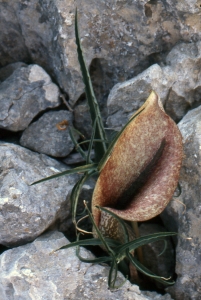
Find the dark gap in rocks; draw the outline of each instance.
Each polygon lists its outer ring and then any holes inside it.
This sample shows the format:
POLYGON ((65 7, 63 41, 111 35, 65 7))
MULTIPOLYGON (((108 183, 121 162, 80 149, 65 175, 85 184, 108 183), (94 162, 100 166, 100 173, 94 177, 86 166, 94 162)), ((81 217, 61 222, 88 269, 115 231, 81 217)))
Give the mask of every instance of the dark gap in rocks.
POLYGON ((152 16, 152 11, 149 5, 145 4, 144 8, 145 10, 145 15, 147 18, 151 18, 152 16))
POLYGON ((79 97, 74 105, 74 107, 82 103, 82 102, 86 100, 86 94, 84 93, 82 93, 79 97))
POLYGON ((148 3, 148 4, 155 5, 160 1, 156 0, 149 0, 148 3))
POLYGON ((106 122, 107 114, 107 104, 106 106, 108 96, 110 91, 114 85, 118 82, 118 78, 115 78, 113 68, 112 66, 110 67, 105 59, 98 58, 94 58, 91 63, 89 69, 89 71, 94 91, 101 113, 102 118, 104 123, 106 122))
POLYGON ((4 252, 9 249, 9 248, 3 245, 0 245, 0 255, 4 252))
POLYGON ((149 66, 153 65, 154 64, 160 64, 158 65, 162 66, 166 64, 165 61, 166 57, 169 52, 170 51, 165 52, 161 51, 162 52, 157 52, 150 54, 147 58, 149 66))
POLYGON ((0 140, 6 142, 15 144, 19 145, 19 141, 21 137, 23 131, 21 131, 15 132, 0 128, 0 140))

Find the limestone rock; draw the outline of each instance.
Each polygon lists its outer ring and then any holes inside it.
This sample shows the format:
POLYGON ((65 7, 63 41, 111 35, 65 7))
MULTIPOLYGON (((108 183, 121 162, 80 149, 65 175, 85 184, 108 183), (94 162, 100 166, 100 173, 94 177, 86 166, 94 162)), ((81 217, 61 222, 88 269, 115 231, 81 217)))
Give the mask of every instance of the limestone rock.
POLYGON ((154 64, 146 70, 135 77, 127 81, 118 84, 114 86, 109 95, 107 103, 109 116, 107 120, 107 125, 112 128, 116 130, 120 130, 123 125, 127 122, 129 118, 145 101, 148 97, 152 89, 156 91, 160 96, 163 103, 168 94, 168 90, 171 85, 169 81, 164 75, 163 69, 157 64, 154 64))
POLYGON ((0 168, 1 172, 0 177, 0 222, 1 226, 0 237, 0 244, 7 246, 13 246, 23 244, 33 240, 52 225, 61 223, 64 219, 68 217, 70 204, 68 197, 76 181, 76 176, 70 175, 54 179, 32 186, 30 184, 38 180, 65 170, 68 168, 65 165, 50 158, 43 154, 37 154, 20 146, 9 143, 0 142, 0 168))
POLYGON ((20 144, 25 147, 40 153, 42 153, 56 157, 65 157, 73 150, 74 146, 69 133, 69 126, 72 126, 72 113, 68 111, 62 110, 60 111, 50 111, 46 113, 39 119, 35 122, 30 125, 23 133, 20 140, 20 144))
POLYGON ((187 44, 181 43, 175 46, 166 57, 166 62, 168 66, 162 69, 164 73, 171 81, 171 88, 169 89, 169 93, 165 103, 165 110, 174 120, 178 122, 189 110, 198 106, 201 104, 201 76, 200 72, 201 62, 201 42, 187 44))
POLYGON ((200 299, 201 292, 201 288, 200 284, 201 280, 201 271, 200 267, 201 261, 201 254, 200 250, 201 246, 201 231, 200 214, 201 210, 200 199, 201 181, 200 183, 201 173, 201 106, 187 113, 187 115, 183 118, 179 124, 179 127, 183 137, 184 147, 184 154, 183 165, 181 170, 181 174, 179 182, 181 187, 181 195, 170 202, 163 214, 167 215, 163 221, 167 220, 166 225, 171 231, 173 226, 178 232, 178 243, 176 249, 176 269, 177 279, 176 284, 168 289, 174 299, 179 300, 200 299))
POLYGON ((74 116, 75 122, 74 122, 76 129, 78 129, 86 138, 90 138, 92 130, 91 119, 88 105, 86 100, 81 103, 75 106, 74 111, 74 116))
POLYGON ((48 108, 56 107, 60 104, 59 95, 59 90, 57 86, 51 81, 50 77, 40 66, 36 65, 31 65, 26 67, 22 66, 18 68, 6 79, 0 84, 0 103, 1 107, 0 116, 0 128, 1 128, 13 131, 17 131, 24 130, 38 113, 48 108))
POLYGON ((18 0, 0 2, 0 61, 2 66, 15 61, 33 62, 42 66, 56 81, 64 91, 68 93, 73 104, 83 92, 83 85, 77 59, 76 47, 74 40, 74 22, 75 6, 77 6, 79 14, 80 34, 87 65, 95 64, 102 77, 107 78, 99 87, 106 95, 112 86, 117 83, 128 80, 149 66, 153 61, 157 62, 157 54, 168 51, 180 40, 188 42, 199 40, 201 34, 200 13, 200 1, 192 0, 178 0, 156 1, 152 0, 132 1, 121 0, 113 3, 93 0, 89 3, 83 0, 78 0, 75 5, 73 0, 62 1, 58 0, 52 1, 48 0, 42 1, 36 0, 19 2, 18 0))
MULTIPOLYGON (((73 165, 83 163, 87 162, 86 161, 79 152, 75 152, 77 153, 73 153, 69 155, 65 158, 62 160, 65 164, 69 165, 73 165)), ((92 161, 95 157, 95 154, 93 149, 92 148, 91 155, 91 156, 92 161)), ((88 151, 84 151, 85 155, 86 157, 88 153, 88 151)))
MULTIPOLYGON (((142 294, 138 286, 134 285, 127 281, 120 289, 112 291, 108 289, 107 282, 109 267, 105 266, 82 263, 76 256, 74 248, 60 250, 55 252, 59 248, 69 243, 63 234, 55 231, 46 233, 38 238, 32 243, 9 250, 4 252, 0 257, 1 274, 0 275, 0 300, 44 300, 42 299, 50 300, 54 299, 57 300, 66 299, 71 300, 76 299, 91 299, 95 300, 106 299, 114 300, 118 299, 125 300, 167 300, 172 298, 168 295, 161 295, 149 292, 149 297, 142 294)), ((82 248, 81 255, 89 259, 93 259, 93 255, 88 251, 82 248)), ((118 272, 118 281, 124 280, 122 275, 118 272)))
POLYGON ((129 80, 114 86, 109 95, 107 104, 109 116, 107 120, 108 126, 118 130, 124 125, 129 118, 144 102, 146 100, 152 89, 158 93, 164 105, 166 111, 175 121, 179 121, 184 116, 188 110, 201 104, 201 76, 200 72, 201 60, 201 42, 187 44, 185 43, 181 43, 175 46, 166 57, 166 66, 153 65, 137 76, 129 80))
POLYGON ((3 81, 13 74, 14 71, 19 68, 24 67, 26 68, 28 66, 24 63, 20 62, 15 62, 17 63, 12 63, 0 69, 0 81, 3 81))

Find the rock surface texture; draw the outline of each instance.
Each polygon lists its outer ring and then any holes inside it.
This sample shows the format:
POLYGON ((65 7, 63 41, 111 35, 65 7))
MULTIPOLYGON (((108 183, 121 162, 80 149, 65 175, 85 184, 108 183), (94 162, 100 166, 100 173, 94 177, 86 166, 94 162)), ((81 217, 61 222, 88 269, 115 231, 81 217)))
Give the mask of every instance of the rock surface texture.
POLYGON ((116 83, 127 80, 146 68, 155 61, 160 60, 160 54, 169 50, 180 40, 187 42, 197 41, 201 36, 200 7, 200 0, 178 0, 156 1, 152 0, 132 1, 122 0, 113 2, 93 0, 89 3, 83 0, 67 0, 63 1, 57 0, 53 1, 47 0, 20 1, 16 0, 7 2, 0 0, 0 38, 1 42, 0 49, 0 61, 2 66, 17 61, 33 62, 43 67, 59 83, 61 88, 67 92, 73 104, 83 92, 83 85, 77 59, 76 49, 74 39, 74 24, 75 6, 77 6, 79 14, 80 34, 87 64, 99 65, 99 73, 108 80, 103 81, 99 89, 108 93, 110 88, 116 83))
POLYGON ((53 224, 59 223, 69 215, 69 200, 67 197, 76 181, 75 176, 62 177, 45 182, 31 187, 30 184, 37 180, 65 170, 66 166, 42 154, 40 155, 35 153, 20 146, 12 144, 0 142, 0 167, 1 171, 0 178, 0 222, 1 226, 0 237, 0 244, 7 246, 13 246, 23 244, 33 240, 53 224))
MULTIPOLYGON (((66 165, 43 154, 37 154, 18 145, 20 136, 22 145, 36 151, 60 158, 65 157, 72 151, 73 146, 69 139, 68 122, 72 123, 72 113, 60 109, 65 109, 60 100, 60 89, 74 109, 74 125, 89 138, 91 126, 76 49, 74 28, 75 8, 78 8, 79 27, 82 46, 104 122, 108 124, 109 130, 119 130, 133 113, 142 105, 152 89, 159 94, 167 113, 179 124, 184 140, 185 155, 180 179, 181 195, 177 198, 180 202, 172 201, 162 216, 166 227, 171 231, 178 231, 176 254, 176 285, 167 289, 175 300, 200 300, 201 290, 201 227, 200 223, 201 157, 201 59, 201 0, 142 0, 138 1, 124 0, 113 1, 57 0, 14 0, 10 1, 0 0, 0 139, 0 244, 9 247, 19 246, 3 253, 0 257, 0 300, 105 299, 142 300, 159 299, 168 300, 172 297, 168 294, 163 296, 150 292, 142 293, 138 287, 127 282, 121 289, 113 291, 108 290, 107 283, 108 267, 82 263, 76 258, 74 249, 51 253, 68 242, 62 233, 52 232, 39 236, 49 229, 68 231, 70 237, 73 233, 69 196, 71 190, 79 177, 77 175, 62 177, 30 187, 31 182, 67 169, 66 165), (11 143, 6 143, 4 138, 11 143)), ((86 182, 80 200, 90 200, 94 182, 86 182)), ((68 163, 77 164, 81 159, 74 155, 64 161, 68 163)), ((159 258, 155 259, 159 265, 152 267, 155 272, 164 272, 159 258)), ((82 254, 92 258, 89 252, 82 250, 82 254)), ((85 228, 89 230, 91 223, 86 221, 85 228)), ((82 201, 79 201, 79 211, 83 209, 82 201)), ((152 245, 149 251, 159 251, 152 245)))
POLYGON ((166 111, 175 121, 179 121, 184 116, 188 110, 201 104, 201 75, 200 71, 201 63, 201 42, 195 43, 181 43, 175 46, 166 57, 165 66, 161 66, 156 63, 135 77, 129 80, 114 86, 109 95, 107 104, 109 116, 107 122, 108 126, 118 130, 125 124, 130 116, 144 103, 144 99, 148 97, 150 90, 155 90, 160 96, 166 111))
MULTIPOLYGON (((17 68, 13 67, 14 70, 12 74, 3 81, 0 85, 0 104, 1 108, 0 113, 0 128, 5 129, 12 131, 18 131, 23 130, 27 127, 34 117, 38 115, 42 111, 48 108, 58 107, 60 103, 59 96, 59 90, 57 86, 51 81, 50 77, 40 66, 36 65, 30 65, 26 67, 22 65, 17 68)), ((12 65, 10 68, 10 72, 12 72, 12 65)), ((5 69, 4 71, 5 76, 6 78, 5 69)), ((7 76, 10 74, 8 72, 7 76)))
POLYGON ((191 300, 189 299, 199 300, 201 293, 201 271, 200 267, 201 261, 201 223, 200 219, 201 207, 200 196, 201 184, 200 180, 201 176, 201 106, 189 112, 182 120, 179 125, 183 138, 184 146, 184 156, 183 165, 179 182, 181 187, 181 195, 170 202, 163 214, 164 221, 169 228, 169 230, 177 230, 179 234, 178 237, 178 242, 176 250, 176 266, 177 280, 175 285, 168 289, 174 299, 181 300, 191 300), (181 201, 184 205, 180 204, 177 200, 181 201))
POLYGON ((69 127, 72 126, 72 113, 67 111, 61 110, 63 111, 52 111, 46 113, 39 119, 35 122, 30 125, 23 133, 20 140, 20 144, 25 147, 40 153, 43 153, 55 157, 65 157, 73 150, 74 146, 69 133, 69 127))
MULTIPOLYGON (((69 243, 62 233, 58 232, 49 232, 38 238, 32 243, 9 250, 4 253, 0 256, 0 264, 1 268, 0 281, 0 300, 52 300, 91 299, 95 300, 106 299, 115 300, 119 299, 124 300, 172 300, 168 294, 163 296, 155 293, 148 293, 150 296, 146 296, 139 290, 138 286, 134 285, 127 281, 121 289, 112 291, 108 290, 107 281, 109 267, 83 263, 76 257, 74 248, 64 249, 54 252, 59 248, 69 243)), ((93 255, 88 251, 82 248, 81 255, 86 258, 92 259, 93 255)), ((118 281, 125 280, 122 275, 118 273, 118 281)))

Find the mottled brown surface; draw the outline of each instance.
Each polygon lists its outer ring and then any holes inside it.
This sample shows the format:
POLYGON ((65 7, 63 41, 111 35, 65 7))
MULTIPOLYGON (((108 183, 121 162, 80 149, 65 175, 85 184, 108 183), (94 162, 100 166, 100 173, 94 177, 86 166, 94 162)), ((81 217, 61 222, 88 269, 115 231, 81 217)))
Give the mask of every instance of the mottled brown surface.
POLYGON ((177 185, 182 158, 182 140, 181 135, 175 123, 164 112, 160 107, 158 103, 158 97, 153 91, 150 96, 143 106, 144 110, 127 126, 118 140, 109 159, 101 172, 94 191, 92 202, 92 210, 97 225, 100 217, 100 212, 93 206, 97 205, 108 208, 123 219, 133 221, 141 221, 150 219, 159 214, 165 207, 170 200, 177 185), (139 187, 134 195, 130 195, 122 210, 116 209, 123 195, 139 177, 143 171, 147 176, 143 181, 143 185, 139 187), (164 147, 151 170, 146 174, 146 167, 150 166, 161 146, 162 141, 164 141, 164 147))

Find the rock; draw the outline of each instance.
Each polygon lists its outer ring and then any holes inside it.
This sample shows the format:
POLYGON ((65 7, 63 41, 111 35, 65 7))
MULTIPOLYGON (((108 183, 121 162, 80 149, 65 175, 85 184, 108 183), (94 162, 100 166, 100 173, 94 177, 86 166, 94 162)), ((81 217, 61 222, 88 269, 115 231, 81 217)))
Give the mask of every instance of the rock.
MULTIPOLYGON (((143 295, 150 297, 149 299, 153 299, 155 300, 159 299, 157 300, 161 299, 161 297, 161 295, 156 292, 144 291, 142 291, 143 295)), ((162 297, 163 297, 162 299, 165 300, 170 300, 172 299, 170 295, 168 294, 164 294, 162 297)))
MULTIPOLYGON (((165 278, 172 278, 174 274, 175 262, 175 255, 173 245, 170 238, 166 237, 164 240, 153 243, 148 244, 143 246, 142 248, 143 254, 143 264, 150 270, 157 275, 161 276, 165 278)), ((155 233, 163 232, 167 232, 167 230, 162 226, 158 224, 150 223, 142 223, 139 228, 140 237, 141 236, 142 236, 155 233)), ((155 281, 154 282, 158 288, 164 288, 164 285, 161 284, 155 281)))
POLYGON ((75 5, 78 7, 79 15, 80 34, 87 65, 93 65, 97 70, 96 74, 106 80, 99 80, 98 89, 107 94, 112 86, 119 82, 126 81, 144 70, 154 62, 158 62, 157 54, 168 51, 179 41, 191 42, 199 40, 201 34, 200 15, 200 2, 185 0, 150 1, 146 0, 138 1, 129 1, 121 0, 114 3, 110 3, 93 0, 90 4, 82 0, 78 0, 75 4, 73 0, 58 1, 60 0, 51 1, 47 0, 43 1, 36 0, 19 2, 18 0, 0 2, 0 60, 2 66, 17 61, 32 62, 42 66, 56 81, 69 96, 71 103, 75 103, 83 92, 83 88, 74 39, 74 25, 75 5))
POLYGON ((200 299, 201 291, 200 285, 201 279, 201 271, 200 267, 201 259, 201 254, 200 250, 201 246, 201 237, 200 214, 201 210, 200 199, 201 181, 200 183, 201 173, 201 158, 200 154, 201 144, 201 106, 187 113, 187 115, 183 118, 179 124, 179 127, 183 137, 184 147, 184 154, 183 165, 181 170, 181 174, 179 182, 181 187, 181 192, 180 196, 171 201, 164 212, 162 216, 166 215, 164 221, 167 220, 166 225, 171 231, 173 226, 178 232, 178 243, 176 249, 176 271, 177 277, 176 284, 168 289, 174 299, 181 300, 200 299))
POLYGON ((130 117, 145 101, 148 97, 152 89, 156 91, 160 96, 163 103, 166 98, 171 84, 164 75, 163 69, 157 64, 155 64, 149 68, 132 79, 114 86, 109 95, 107 103, 109 116, 107 120, 107 125, 112 128, 116 130, 120 130, 130 117))
POLYGON ((50 111, 46 113, 35 122, 30 125, 23 133, 20 140, 20 144, 25 147, 35 151, 56 157, 65 157, 73 150, 74 146, 69 133, 69 126, 72 126, 72 113, 68 111, 64 110, 58 111, 50 111))
POLYGON ((73 175, 64 176, 32 186, 30 184, 38 180, 65 170, 68 168, 65 165, 42 154, 37 154, 20 146, 8 143, 0 142, 0 168, 1 172, 0 199, 0 221, 1 225, 0 238, 0 244, 7 246, 14 246, 23 244, 32 241, 47 229, 54 224, 60 224, 64 219, 68 217, 70 204, 69 195, 78 178, 77 176, 73 175))
MULTIPOLYGON (((67 156, 69 157, 67 157, 62 160, 65 164, 69 165, 73 165, 86 162, 86 161, 78 151, 77 153, 73 153, 69 155, 67 156)), ((91 156, 92 161, 95 157, 95 154, 93 149, 92 148, 91 155, 91 156)), ((86 157, 88 153, 89 152, 85 151, 84 150, 85 155, 86 157)))
POLYGON ((12 63, 0 69, 0 81, 3 81, 13 74, 13 72, 19 68, 25 67, 26 69, 27 65, 25 63, 19 62, 15 62, 17 63, 12 63))
POLYGON ((88 105, 86 100, 81 103, 75 106, 74 111, 74 120, 75 120, 74 124, 77 130, 79 130, 85 137, 89 139, 91 135, 92 130, 91 119, 88 105))
POLYGON ((181 43, 175 46, 166 57, 166 62, 168 66, 163 68, 163 71, 166 77, 170 78, 171 83, 171 87, 167 98, 165 104, 165 108, 167 113, 177 122, 181 120, 182 118, 189 110, 198 106, 201 104, 201 76, 200 72, 201 62, 201 42, 187 44, 181 43))
MULTIPOLYGON (((161 295, 149 292, 149 296, 145 296, 140 291, 138 286, 134 285, 127 281, 120 289, 112 291, 108 289, 107 280, 109 270, 108 266, 95 265, 91 263, 83 263, 76 257, 74 248, 60 250, 55 252, 59 248, 69 243, 62 233, 54 231, 46 233, 38 238, 33 242, 29 244, 5 251, 0 257, 1 272, 0 277, 0 300, 40 300, 44 299, 48 300, 73 299, 91 299, 95 300, 106 299, 114 300, 118 299, 127 300, 151 300, 155 299, 167 300, 172 298, 168 295, 161 295)), ((93 255, 88 251, 81 247, 81 256, 85 257, 89 259, 93 259, 93 255)), ((125 278, 118 272, 118 280, 122 282, 125 278)))
POLYGON ((31 65, 27 67, 22 66, 18 68, 5 80, 0 84, 0 103, 1 107, 0 116, 0 128, 1 128, 13 131, 17 131, 24 130, 38 113, 45 109, 59 106, 60 102, 59 97, 59 90, 57 86, 51 81, 50 77, 40 66, 36 65, 31 65))
POLYGON ((201 42, 188 44, 180 43, 174 47, 167 56, 166 60, 167 66, 160 66, 156 63, 137 76, 127 81, 114 86, 109 95, 107 104, 109 117, 108 117, 107 122, 108 126, 118 130, 126 123, 129 118, 144 102, 146 100, 152 89, 158 93, 164 105, 166 111, 175 121, 179 121, 186 113, 191 108, 201 104, 201 76, 199 71, 201 64, 201 42))

